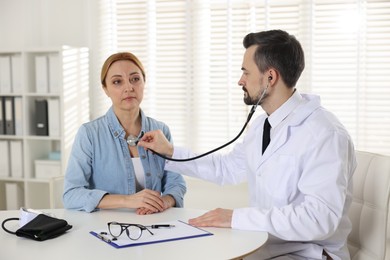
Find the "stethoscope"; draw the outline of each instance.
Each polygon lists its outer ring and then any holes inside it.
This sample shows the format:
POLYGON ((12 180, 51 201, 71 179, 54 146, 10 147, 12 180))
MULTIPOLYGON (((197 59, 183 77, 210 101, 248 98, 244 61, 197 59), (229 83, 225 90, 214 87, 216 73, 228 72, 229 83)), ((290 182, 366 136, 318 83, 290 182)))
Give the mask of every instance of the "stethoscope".
MULTIPOLYGON (((244 131, 246 127, 257 108, 257 107, 263 99, 265 95, 269 85, 268 81, 266 88, 265 88, 256 104, 252 106, 245 123, 238 135, 230 141, 225 144, 207 152, 190 158, 180 159, 170 158, 158 153, 151 149, 148 149, 151 151, 160 157, 161 157, 167 160, 179 162, 183 162, 188 161, 195 160, 215 152, 229 145, 237 140, 241 135, 244 131)), ((272 76, 267 79, 272 80, 272 76)), ((142 136, 140 138, 144 135, 141 132, 142 136)), ((137 144, 139 139, 138 137, 137 144)))
POLYGON ((138 136, 130 135, 128 136, 126 142, 127 140, 128 145, 132 147, 136 146, 141 138, 142 138, 144 134, 144 130, 143 132, 142 130, 138 136))

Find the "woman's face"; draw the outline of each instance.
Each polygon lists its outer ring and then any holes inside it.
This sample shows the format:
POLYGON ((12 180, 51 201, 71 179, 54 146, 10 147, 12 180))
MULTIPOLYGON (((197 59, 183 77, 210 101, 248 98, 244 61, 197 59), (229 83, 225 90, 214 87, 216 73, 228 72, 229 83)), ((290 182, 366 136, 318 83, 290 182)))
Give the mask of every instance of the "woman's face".
POLYGON ((105 80, 106 86, 104 89, 106 94, 112 101, 115 110, 123 110, 127 111, 131 110, 135 108, 139 108, 141 101, 142 103, 145 82, 140 69, 133 62, 126 60, 120 60, 111 64, 109 69, 105 80))

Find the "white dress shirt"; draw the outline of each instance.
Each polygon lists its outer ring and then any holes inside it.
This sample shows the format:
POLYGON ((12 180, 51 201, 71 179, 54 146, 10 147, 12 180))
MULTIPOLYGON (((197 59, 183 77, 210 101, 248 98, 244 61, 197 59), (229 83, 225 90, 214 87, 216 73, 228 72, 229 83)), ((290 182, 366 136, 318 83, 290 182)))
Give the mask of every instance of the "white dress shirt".
MULTIPOLYGON (((270 144, 262 156, 262 143, 263 125, 267 115, 259 116, 250 127, 242 143, 237 144, 231 152, 225 155, 215 154, 190 162, 168 162, 165 169, 210 181, 221 185, 228 184, 236 184, 244 181, 248 182, 250 201, 250 207, 233 209, 232 229, 267 231, 270 236, 269 240, 257 253, 256 260, 288 254, 295 256, 299 259, 322 259, 323 249, 334 259, 349 259, 346 241, 351 228, 348 212, 352 196, 352 176, 356 166, 356 162, 353 144, 347 131, 334 115, 322 107, 318 96, 301 94, 296 92, 276 111, 269 116, 269 121, 272 127, 270 144)), ((173 158, 191 158, 194 154, 187 149, 175 147, 173 158)))

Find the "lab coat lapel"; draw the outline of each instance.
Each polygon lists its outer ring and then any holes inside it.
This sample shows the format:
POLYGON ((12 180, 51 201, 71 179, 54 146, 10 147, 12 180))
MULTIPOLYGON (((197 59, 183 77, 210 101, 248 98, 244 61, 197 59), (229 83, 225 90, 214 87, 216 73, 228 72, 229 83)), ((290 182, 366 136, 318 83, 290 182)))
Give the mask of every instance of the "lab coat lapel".
POLYGON ((271 157, 273 153, 274 153, 287 142, 288 138, 288 130, 290 126, 291 125, 286 125, 279 133, 279 134, 272 139, 269 145, 265 151, 263 155, 260 160, 260 165, 259 163, 258 168, 266 161, 267 161, 269 157, 271 157))
POLYGON ((298 125, 317 109, 320 108, 320 104, 319 100, 313 100, 299 107, 295 110, 291 116, 290 122, 283 127, 283 128, 279 130, 277 135, 273 136, 269 145, 261 158, 257 167, 258 171, 260 166, 265 162, 277 151, 288 141, 290 130, 290 128, 298 125))

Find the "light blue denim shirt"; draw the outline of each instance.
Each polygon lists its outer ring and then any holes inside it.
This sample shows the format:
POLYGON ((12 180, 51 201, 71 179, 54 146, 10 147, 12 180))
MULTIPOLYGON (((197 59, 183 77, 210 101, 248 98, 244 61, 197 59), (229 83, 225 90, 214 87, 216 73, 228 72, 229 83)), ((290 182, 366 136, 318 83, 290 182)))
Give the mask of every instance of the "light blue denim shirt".
MULTIPOLYGON (((75 138, 71 153, 69 159, 64 182, 64 187, 63 200, 65 208, 69 209, 82 210, 89 212, 94 211, 102 198, 106 194, 132 194, 136 193, 136 188, 135 173, 131 157, 125 137, 125 132, 114 113, 112 106, 105 115, 81 126, 75 138)), ((186 187, 185 182, 182 176, 176 173, 164 170, 166 160, 161 158, 149 151, 145 151, 143 147, 138 147, 138 151, 145 174, 145 188, 161 192, 164 195, 172 195, 176 202, 176 207, 183 207, 183 199, 186 192, 186 187)), ((142 122, 141 131, 146 132, 160 128, 170 142, 171 140, 171 135, 167 125, 152 118, 148 117, 141 111, 141 120, 142 122)))

